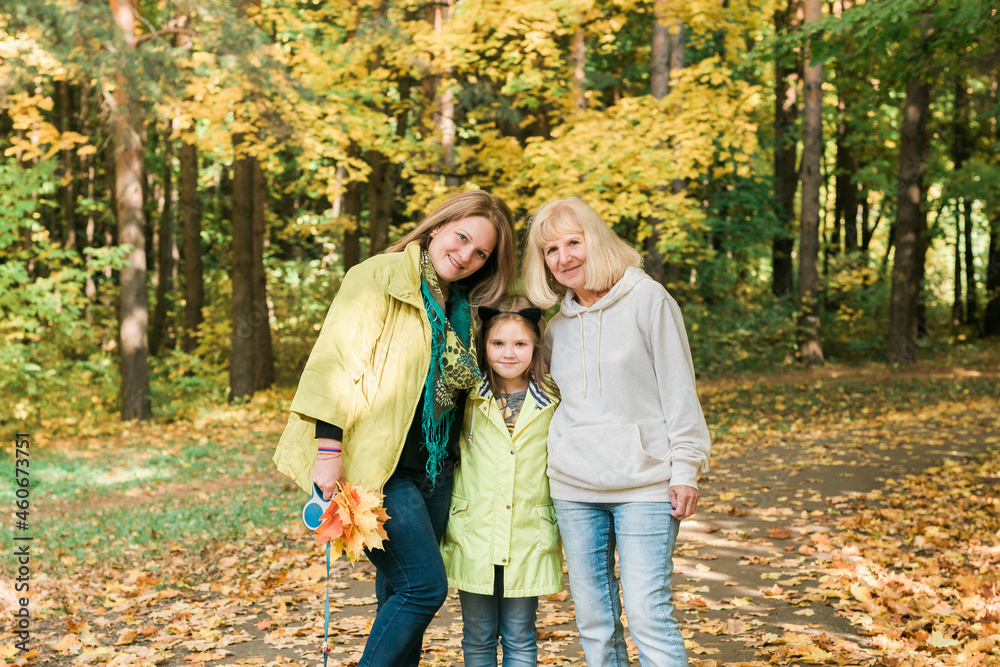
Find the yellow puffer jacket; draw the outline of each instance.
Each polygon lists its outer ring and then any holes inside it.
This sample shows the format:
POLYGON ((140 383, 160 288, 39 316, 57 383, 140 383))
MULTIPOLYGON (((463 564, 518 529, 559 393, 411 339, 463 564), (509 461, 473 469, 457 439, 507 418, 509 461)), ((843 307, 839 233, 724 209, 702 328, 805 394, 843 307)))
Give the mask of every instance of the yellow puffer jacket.
POLYGON ((431 331, 421 296, 420 246, 413 242, 401 252, 375 256, 349 270, 332 305, 303 372, 291 406, 291 413, 273 458, 279 471, 293 479, 306 493, 312 490, 311 473, 317 451, 315 424, 318 419, 344 428, 342 452, 346 481, 379 491, 394 471, 424 387, 431 356, 431 331))
POLYGON ((486 384, 476 396, 470 396, 466 403, 462 431, 460 463, 456 467, 449 518, 441 548, 450 585, 467 592, 490 595, 494 592, 495 566, 504 566, 503 597, 527 597, 557 593, 562 590, 562 551, 546 473, 548 427, 556 404, 532 382, 511 435, 486 384))

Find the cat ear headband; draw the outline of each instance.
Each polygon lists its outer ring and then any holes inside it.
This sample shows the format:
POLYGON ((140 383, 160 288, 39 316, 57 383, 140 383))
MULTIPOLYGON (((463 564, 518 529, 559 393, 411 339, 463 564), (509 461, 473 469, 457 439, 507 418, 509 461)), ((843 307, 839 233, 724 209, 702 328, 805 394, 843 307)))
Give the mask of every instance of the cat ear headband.
POLYGON ((517 315, 525 319, 535 326, 537 331, 542 315, 542 310, 537 307, 530 307, 522 309, 518 311, 502 311, 492 308, 481 306, 478 310, 479 317, 485 326, 491 320, 501 314, 510 314, 517 315))

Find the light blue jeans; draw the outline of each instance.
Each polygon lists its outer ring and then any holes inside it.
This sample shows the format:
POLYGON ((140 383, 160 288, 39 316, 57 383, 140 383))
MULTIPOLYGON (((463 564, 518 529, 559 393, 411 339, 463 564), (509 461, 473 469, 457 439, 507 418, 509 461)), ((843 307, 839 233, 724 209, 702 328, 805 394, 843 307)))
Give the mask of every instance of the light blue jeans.
POLYGON ((459 591, 463 622, 463 655, 465 667, 497 667, 497 654, 498 636, 503 650, 503 667, 534 667, 537 663, 537 645, 535 624, 538 602, 538 596, 503 598, 503 568, 498 566, 496 570, 494 592, 490 595, 459 591))
POLYGON ((584 503, 553 500, 569 572, 570 591, 574 602, 576 619, 587 664, 596 667, 622 667, 630 665, 625 642, 618 579, 615 575, 615 552, 617 547, 623 595, 630 633, 638 648, 640 664, 644 667, 687 667, 688 661, 678 622, 674 619, 670 588, 673 569, 672 557, 680 522, 669 514, 672 508, 669 502, 584 503))

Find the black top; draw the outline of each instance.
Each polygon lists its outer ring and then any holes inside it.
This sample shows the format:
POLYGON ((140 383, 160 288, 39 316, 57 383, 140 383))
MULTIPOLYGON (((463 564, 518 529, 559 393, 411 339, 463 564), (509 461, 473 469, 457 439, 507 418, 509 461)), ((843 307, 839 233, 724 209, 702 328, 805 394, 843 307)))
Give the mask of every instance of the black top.
MULTIPOLYGON (((407 433, 397 467, 393 474, 402 472, 420 477, 425 475, 428 454, 424 444, 422 429, 423 396, 416 406, 414 418, 407 433)), ((454 418, 448 440, 447 456, 457 458, 459 450, 458 445, 461 431, 463 416, 461 408, 465 402, 468 392, 463 390, 457 397, 454 418)), ((316 424, 315 438, 331 438, 337 440, 343 440, 343 428, 318 420, 316 424)))

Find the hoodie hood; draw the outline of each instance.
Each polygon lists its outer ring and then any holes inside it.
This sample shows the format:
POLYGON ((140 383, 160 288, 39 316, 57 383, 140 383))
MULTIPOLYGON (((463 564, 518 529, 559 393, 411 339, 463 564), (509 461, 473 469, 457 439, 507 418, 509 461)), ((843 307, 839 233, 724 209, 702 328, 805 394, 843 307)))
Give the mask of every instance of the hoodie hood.
POLYGON ((620 279, 612 287, 610 291, 589 307, 582 305, 575 300, 575 292, 568 290, 561 303, 560 312, 567 317, 575 317, 585 313, 604 310, 623 298, 636 284, 643 280, 651 280, 644 271, 636 267, 629 267, 620 279))

